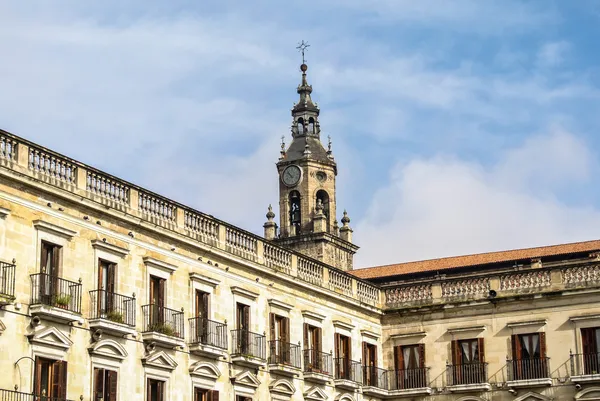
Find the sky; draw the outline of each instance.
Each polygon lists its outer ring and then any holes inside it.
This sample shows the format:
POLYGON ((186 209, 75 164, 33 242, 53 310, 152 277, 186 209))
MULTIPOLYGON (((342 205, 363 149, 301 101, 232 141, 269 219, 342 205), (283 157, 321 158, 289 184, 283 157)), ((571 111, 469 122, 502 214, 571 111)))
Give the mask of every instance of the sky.
POLYGON ((600 238, 600 57, 600 3, 596 1, 508 0, 371 0, 239 1, 145 0, 85 2, 78 0, 0 0, 0 128, 8 131, 261 235, 268 204, 278 205, 277 163, 282 135, 290 142, 291 107, 298 97, 295 90, 300 81, 298 41, 308 41, 308 79, 321 110, 320 120, 323 136, 331 135, 337 167, 338 211, 347 209, 359 250, 354 260, 357 267, 594 239, 600 238))

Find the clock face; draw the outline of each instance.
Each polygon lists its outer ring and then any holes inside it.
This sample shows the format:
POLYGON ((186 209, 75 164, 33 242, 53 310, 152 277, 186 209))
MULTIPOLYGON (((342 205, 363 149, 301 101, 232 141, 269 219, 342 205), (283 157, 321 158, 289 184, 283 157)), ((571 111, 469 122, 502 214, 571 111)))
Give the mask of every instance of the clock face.
POLYGON ((301 171, 299 167, 295 165, 290 165, 283 171, 282 176, 282 180, 285 185, 289 186, 293 186, 297 184, 300 180, 301 176, 301 171))

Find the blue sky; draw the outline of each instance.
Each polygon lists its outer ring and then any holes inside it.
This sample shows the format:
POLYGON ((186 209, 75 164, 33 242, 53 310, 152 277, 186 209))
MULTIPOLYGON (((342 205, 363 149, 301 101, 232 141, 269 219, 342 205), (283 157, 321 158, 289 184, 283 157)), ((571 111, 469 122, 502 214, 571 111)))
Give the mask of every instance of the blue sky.
POLYGON ((364 0, 294 1, 115 1, 91 2, 63 1, 0 1, 0 127, 260 234, 268 203, 278 203, 276 164, 282 134, 289 139, 290 109, 297 96, 300 57, 294 48, 302 38, 310 43, 308 77, 321 110, 321 126, 325 136, 331 135, 338 167, 338 210, 348 210, 360 249, 355 262, 361 266, 600 238, 600 192, 599 188, 600 110, 600 3, 593 1, 364 0))

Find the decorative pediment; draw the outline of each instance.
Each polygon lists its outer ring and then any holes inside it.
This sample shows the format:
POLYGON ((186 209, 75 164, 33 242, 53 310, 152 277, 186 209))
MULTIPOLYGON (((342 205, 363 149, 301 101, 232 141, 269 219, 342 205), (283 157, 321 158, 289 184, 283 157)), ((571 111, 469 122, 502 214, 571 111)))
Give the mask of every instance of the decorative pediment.
POLYGON ((30 343, 57 348, 65 350, 68 350, 73 343, 68 336, 55 327, 51 326, 42 329, 38 331, 33 334, 28 336, 30 343))
POLYGON ((321 388, 314 386, 310 388, 304 394, 304 398, 305 400, 316 401, 327 401, 328 399, 327 395, 321 388))
POLYGON ((482 398, 473 396, 466 396, 456 400, 459 401, 487 401, 482 398))
POLYGON ((169 356, 166 352, 161 350, 152 354, 148 357, 142 358, 142 364, 145 366, 150 366, 161 369, 166 370, 170 370, 170 371, 174 370, 177 366, 177 364, 173 358, 169 356))
POLYGON ((548 397, 538 393, 533 392, 529 392, 525 394, 514 399, 514 401, 549 401, 552 399, 548 397))
POLYGON ((276 393, 290 397, 295 393, 296 389, 290 381, 284 379, 280 379, 275 381, 270 384, 269 388, 271 393, 276 393))
POLYGON ((40 220, 33 221, 33 225, 37 230, 46 232, 55 235, 65 238, 69 240, 78 234, 77 232, 58 225, 53 224, 46 221, 40 220))
POLYGON ((177 266, 151 257, 143 257, 143 261, 146 266, 148 267, 152 267, 163 271, 169 273, 167 274, 172 274, 177 270, 177 266))
POLYGON ((117 256, 123 258, 129 254, 129 249, 103 241, 105 240, 96 240, 91 240, 92 247, 95 249, 99 249, 117 256))
POLYGON ((355 398, 349 393, 339 394, 335 399, 335 401, 355 401, 355 398))
POLYGON ((575 400, 584 401, 600 400, 600 387, 592 387, 585 389, 577 393, 574 398, 575 400))
POLYGON ((249 371, 244 371, 236 376, 235 379, 235 384, 238 385, 242 385, 251 387, 256 388, 260 385, 260 381, 258 380, 256 376, 249 371))
POLYGON ((207 379, 210 379, 215 381, 221 376, 221 372, 219 370, 215 365, 211 363, 202 362, 198 362, 189 367, 189 371, 190 375, 200 377, 207 379))
POLYGON ((91 355, 110 358, 113 359, 121 360, 125 359, 128 355, 125 349, 121 344, 114 340, 110 339, 106 339, 94 343, 88 350, 91 355))

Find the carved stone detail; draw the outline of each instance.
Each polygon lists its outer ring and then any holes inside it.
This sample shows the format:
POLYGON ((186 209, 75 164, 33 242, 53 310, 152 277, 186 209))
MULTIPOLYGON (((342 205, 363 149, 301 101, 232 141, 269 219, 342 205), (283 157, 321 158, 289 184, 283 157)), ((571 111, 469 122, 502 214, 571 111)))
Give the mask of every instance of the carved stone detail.
POLYGON ((386 304, 395 304, 400 303, 417 301, 428 300, 432 299, 432 293, 431 284, 421 284, 417 285, 393 288, 394 289, 388 289, 385 291, 386 299, 386 304))
POLYGON ((502 290, 516 290, 537 288, 551 286, 551 276, 550 271, 544 270, 536 270, 534 271, 510 274, 501 277, 500 288, 502 290))
POLYGON ((583 284, 600 281, 600 265, 596 264, 595 265, 591 265, 569 268, 562 270, 562 275, 565 285, 574 284, 583 284))
POLYGON ((448 298, 466 296, 470 296, 488 294, 490 287, 489 278, 485 277, 479 278, 467 278, 460 280, 450 281, 442 283, 441 289, 442 291, 442 297, 448 298))

